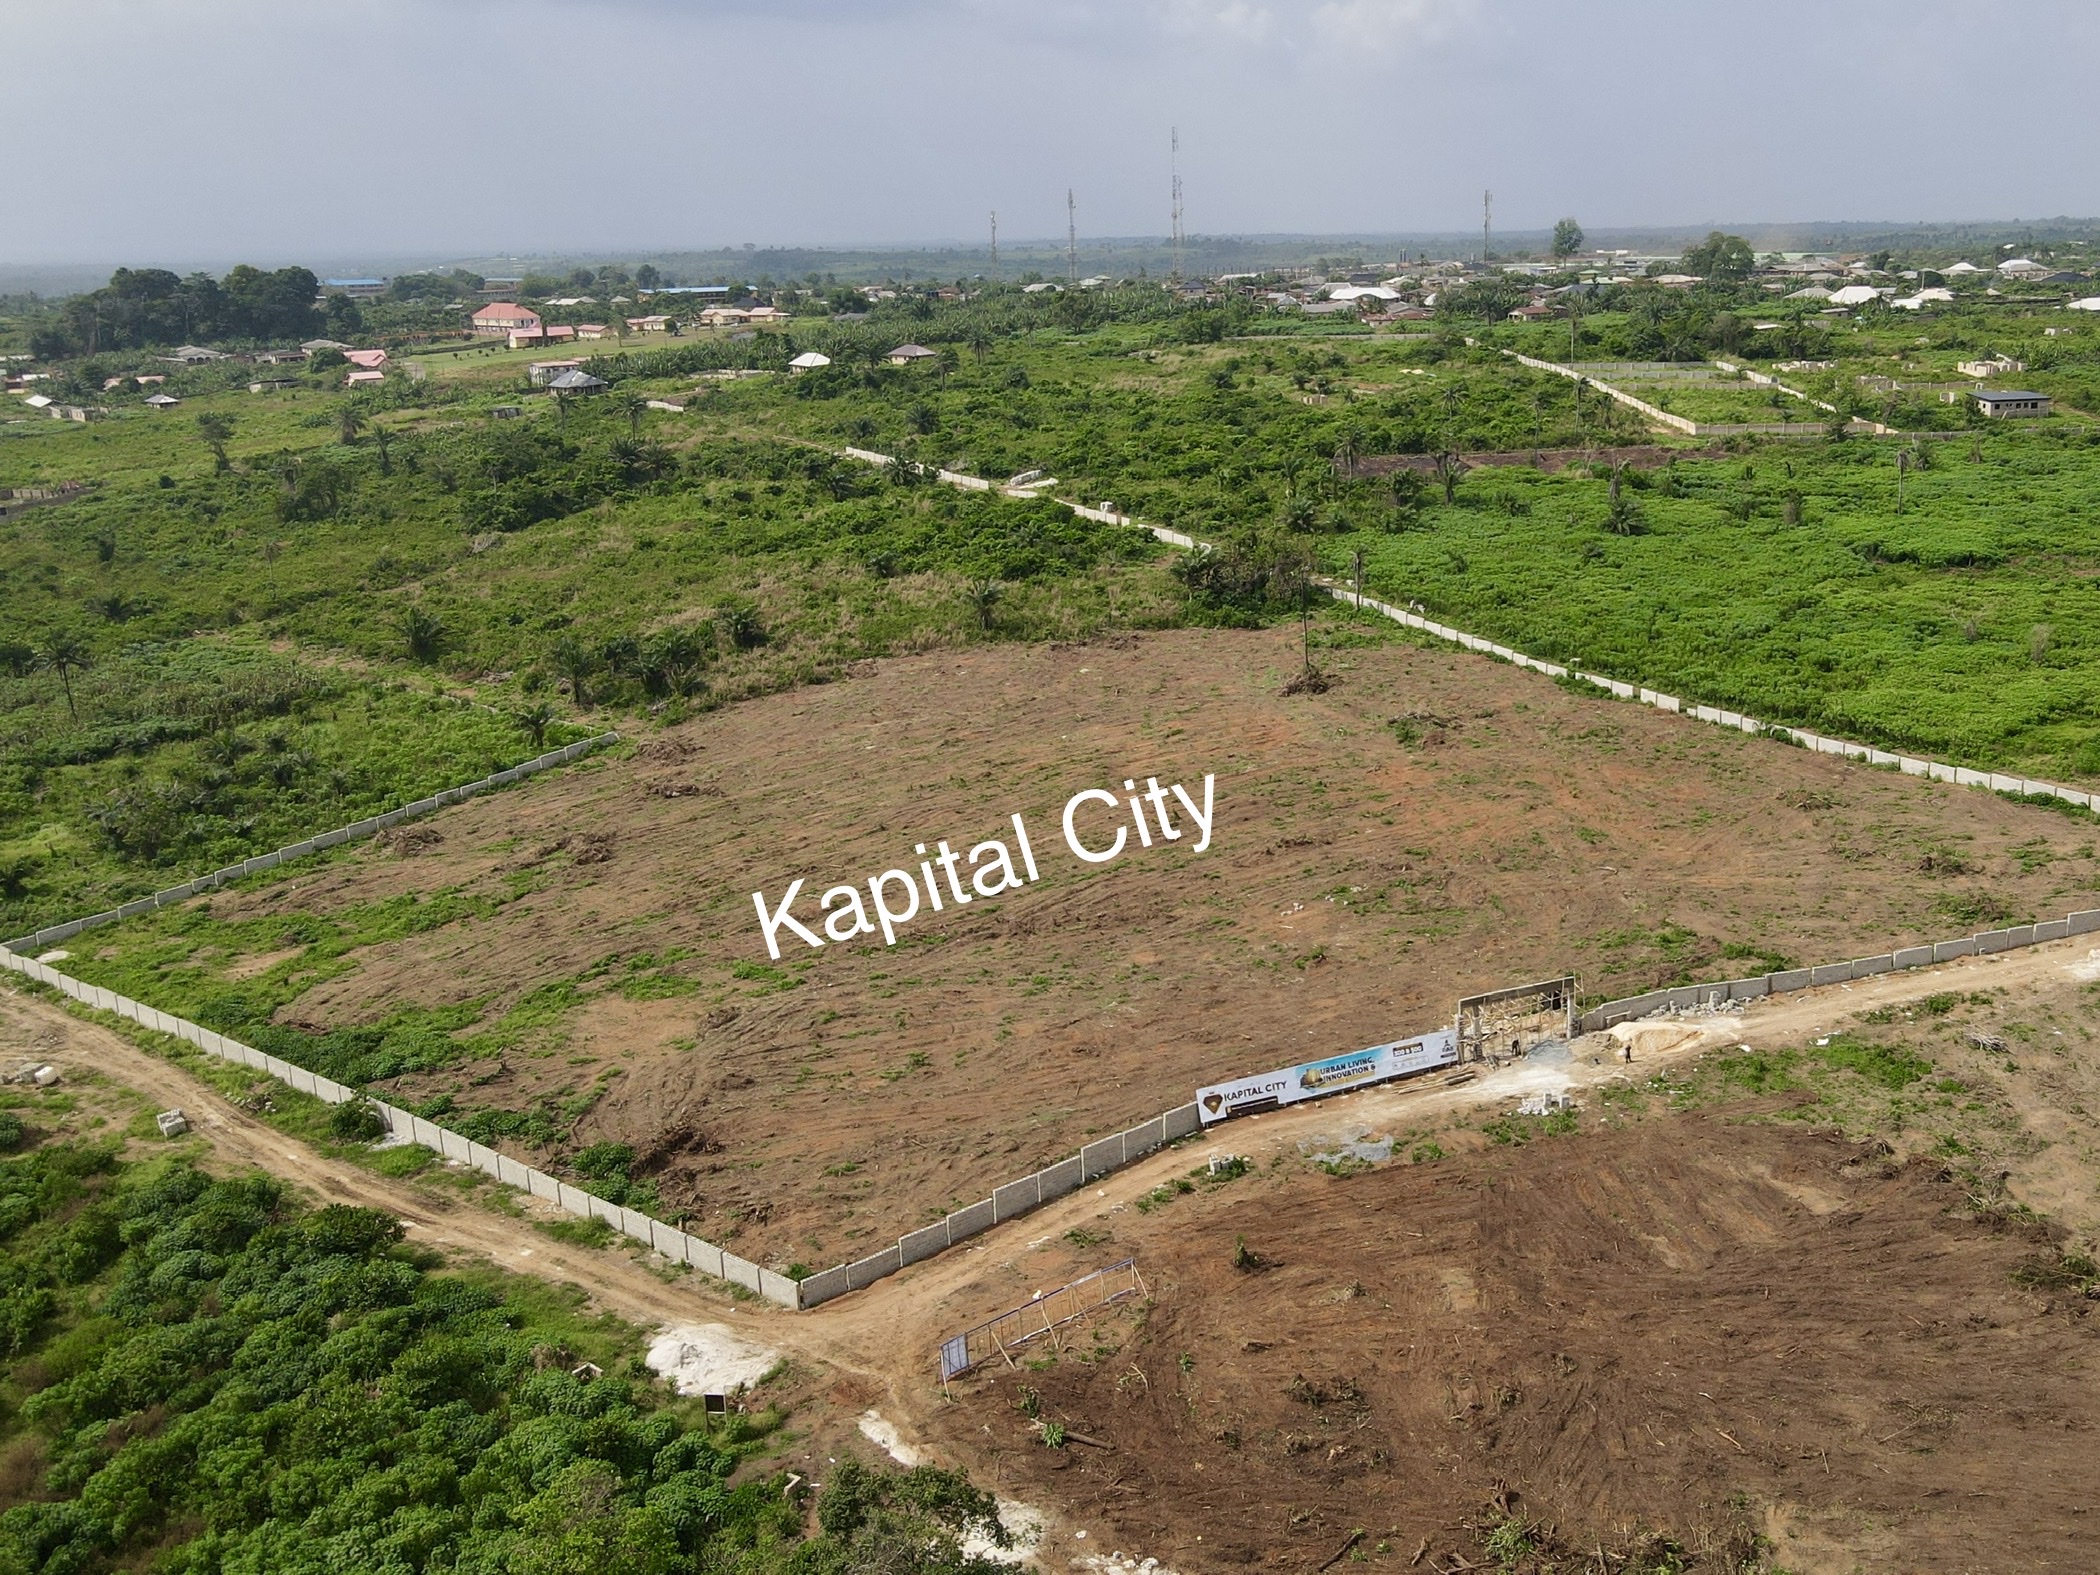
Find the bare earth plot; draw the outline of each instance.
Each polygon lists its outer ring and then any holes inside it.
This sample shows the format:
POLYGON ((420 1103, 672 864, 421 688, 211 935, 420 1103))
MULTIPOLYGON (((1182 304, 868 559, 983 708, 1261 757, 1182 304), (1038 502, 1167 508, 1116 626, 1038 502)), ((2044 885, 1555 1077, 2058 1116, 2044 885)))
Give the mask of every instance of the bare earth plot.
POLYGON ((799 1359, 787 1396, 809 1441, 790 1466, 814 1478, 859 1441, 853 1418, 878 1406, 907 1441, 1044 1513, 1043 1566, 1102 1575, 1110 1549, 1158 1556, 1170 1570, 1315 1569, 1358 1527, 1399 1566, 1456 1569, 1455 1554, 1479 1563, 1491 1503, 1553 1525, 1565 1547, 1626 1549, 1646 1527, 1693 1547, 1711 1570, 1764 1534, 1780 1567, 1809 1572, 2080 1569, 2090 1482, 2094 1302, 2019 1274, 2055 1254, 2044 1226, 1973 1205, 1969 1172, 2009 1173, 2015 1197, 2052 1210, 2088 1241, 2100 1225, 2097 1021, 2100 951, 2081 939, 1759 1002, 1742 1014, 1630 1028, 1634 1064, 1581 1054, 1556 1064, 1583 1104, 1580 1132, 1495 1148, 1472 1122, 1534 1086, 1548 1069, 1519 1061, 1460 1087, 1406 1083, 1241 1121, 808 1315, 729 1301, 704 1280, 665 1278, 622 1252, 558 1243, 519 1220, 315 1154, 100 1027, 40 1000, 0 993, 0 1043, 67 1066, 87 1065, 190 1112, 216 1151, 404 1219, 413 1240, 588 1288, 597 1304, 642 1321, 716 1320, 799 1359), (1843 1029, 1929 1054, 1934 1080, 1902 1090, 1909 1115, 1894 1154, 1798 1120, 1797 1092, 1672 1115, 1663 1097, 1623 1125, 1605 1091, 1744 1044, 1775 1052, 1843 1029), (1128 1253, 1143 1267, 1152 1305, 1107 1313, 958 1382, 946 1398, 933 1380, 938 1340, 1128 1253), (1357 1133, 1436 1132, 1451 1158, 1328 1177, 1305 1161, 1357 1133), (1251 1159, 1242 1179, 1137 1208, 1212 1149, 1251 1159), (1970 1150, 1943 1164, 1932 1135, 1937 1106, 1962 1107, 1970 1150), (1029 1413, 1096 1443, 1044 1448, 1029 1413))
MULTIPOLYGON (((376 1022, 401 1008, 483 1001, 484 1024, 566 980, 545 1025, 493 1058, 406 1080, 390 1096, 520 1109, 606 1085, 571 1140, 632 1143, 672 1217, 773 1264, 835 1262, 1223 1078, 1400 1036, 1447 1022, 1458 994, 1574 969, 1592 994, 1846 956, 2084 905, 2099 875, 2087 829, 2053 815, 1591 698, 1467 655, 1386 644, 1330 654, 1331 693, 1280 697, 1297 657, 1290 634, 1189 631, 1068 647, 1002 646, 870 665, 845 682, 731 707, 646 740, 636 751, 445 813, 393 848, 374 847, 260 890, 210 898, 223 915, 322 913, 395 894, 453 889, 507 899, 490 913, 358 952, 353 970, 310 987, 280 1017, 310 1030, 376 1022), (750 896, 805 877, 804 916, 822 888, 914 862, 913 846, 997 837, 1014 811, 1027 817, 1043 879, 1022 891, 914 921, 894 950, 868 940, 767 959, 750 896), (1084 867, 1063 847, 1057 812, 1075 792, 1155 776, 1196 790, 1215 773, 1215 842, 1198 856, 1187 839, 1084 867)), ((301 966, 296 935, 268 956, 198 958, 221 977, 301 966)))
POLYGON ((1931 1161, 1900 1162, 1832 1136, 1742 1122, 1747 1107, 1336 1181, 1299 1172, 1154 1240, 1141 1261, 1156 1300, 1133 1339, 1128 1318, 1071 1331, 1055 1364, 988 1369, 931 1422, 948 1448, 992 1461, 1003 1493, 1057 1506, 1113 1548, 1140 1548, 1183 1570, 1315 1569, 1356 1527, 1397 1555, 1469 1547, 1499 1494, 1513 1513, 1548 1522, 1571 1550, 1637 1545, 1641 1532, 1663 1531, 1719 1570, 1767 1537, 1781 1569, 1959 1571, 2086 1567, 2092 1435, 2100 1420, 2089 1304, 2022 1291, 2012 1277, 2036 1241, 1960 1214, 1961 1190, 1931 1161), (1064 1448, 1042 1447, 1030 1411, 1066 1429, 1064 1448), (1263 1259, 1251 1272, 1233 1266, 1241 1238, 1263 1259))

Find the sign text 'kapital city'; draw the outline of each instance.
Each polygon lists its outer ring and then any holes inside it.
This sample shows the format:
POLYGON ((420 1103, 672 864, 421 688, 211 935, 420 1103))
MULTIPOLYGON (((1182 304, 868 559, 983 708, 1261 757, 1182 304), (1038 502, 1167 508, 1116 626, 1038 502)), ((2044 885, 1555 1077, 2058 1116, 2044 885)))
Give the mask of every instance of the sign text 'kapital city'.
MULTIPOLYGON (((959 853, 945 840, 917 844, 918 869, 888 868, 860 883, 834 885, 821 894, 807 924, 794 912, 807 879, 792 880, 775 907, 762 890, 752 894, 767 951, 778 961, 783 935, 817 948, 880 932, 886 945, 895 945, 900 927, 919 917, 1024 888, 1040 879, 1035 847, 1021 814, 1011 815, 1012 838, 990 837, 959 853)), ((1200 803, 1179 783, 1166 786, 1147 776, 1143 790, 1126 778, 1123 795, 1101 788, 1084 789, 1066 801, 1060 817, 1064 843, 1074 857, 1089 865, 1107 864, 1131 851, 1189 841, 1189 851, 1202 854, 1211 844, 1214 819, 1214 775, 1204 775, 1200 803)))

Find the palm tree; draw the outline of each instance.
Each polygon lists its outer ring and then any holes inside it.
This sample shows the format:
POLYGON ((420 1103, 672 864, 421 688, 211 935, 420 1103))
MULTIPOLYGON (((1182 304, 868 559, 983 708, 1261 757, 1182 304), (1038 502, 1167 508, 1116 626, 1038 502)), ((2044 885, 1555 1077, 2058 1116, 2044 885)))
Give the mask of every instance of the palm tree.
POLYGON ((1443 490, 1444 501, 1448 506, 1454 503, 1457 484, 1467 468, 1457 452, 1448 449, 1435 457, 1435 472, 1443 490))
POLYGON ((1454 383, 1443 390, 1441 398, 1447 420, 1455 423, 1459 411, 1465 402, 1466 396, 1465 390, 1459 385, 1454 383))
POLYGON ((972 580, 966 589, 966 598, 976 615, 981 630, 988 631, 992 628, 996 608, 1003 596, 1004 586, 995 578, 984 576, 972 580))
POLYGON ((226 446, 234 432, 235 424, 233 416, 217 411, 207 411, 199 414, 196 422, 198 433, 214 455, 216 471, 222 473, 230 469, 226 446))
POLYGON ((549 654, 550 661, 556 672, 569 681, 573 698, 579 709, 588 709, 591 703, 587 685, 599 666, 597 656, 581 641, 571 634, 564 634, 555 644, 549 654))
POLYGON ((531 706, 512 713, 512 719, 528 734, 535 750, 543 749, 549 728, 557 718, 557 714, 551 705, 545 701, 538 701, 531 706))
POLYGON ((647 401, 642 395, 630 391, 620 394, 614 401, 614 409, 628 420, 630 432, 630 439, 639 442, 639 423, 647 407, 647 401))
POLYGON ((1336 474, 1345 476, 1353 474, 1358 456, 1359 442, 1354 430, 1344 430, 1333 454, 1333 468, 1336 474))
POLYGON ((379 456, 379 468, 382 476, 391 475, 390 451, 393 433, 387 427, 375 423, 373 433, 379 456))
POLYGON ((92 666, 92 652, 83 639, 69 631, 54 631, 47 639, 40 657, 41 663, 59 673, 71 717, 77 722, 77 709, 70 681, 71 673, 76 670, 84 670, 92 666))
POLYGON ((667 445, 653 440, 640 444, 634 460, 634 467, 640 475, 653 482, 660 481, 677 467, 676 457, 667 445))
POLYGON ((446 633, 445 625, 435 614, 420 606, 411 605, 402 613, 400 627, 410 660, 420 663, 433 663, 442 650, 446 633))
POLYGON ((362 412, 352 403, 346 401, 337 409, 336 424, 339 441, 346 446, 354 444, 367 424, 362 412))

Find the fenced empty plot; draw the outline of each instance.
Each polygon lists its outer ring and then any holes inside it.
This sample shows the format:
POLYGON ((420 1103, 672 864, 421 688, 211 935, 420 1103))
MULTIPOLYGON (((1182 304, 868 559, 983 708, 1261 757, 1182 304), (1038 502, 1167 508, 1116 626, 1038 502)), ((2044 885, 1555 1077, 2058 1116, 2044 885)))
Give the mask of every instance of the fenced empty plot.
POLYGON ((279 849, 273 850, 108 910, 52 925, 4 943, 8 950, 28 956, 61 943, 88 929, 115 923, 173 904, 178 904, 241 879, 342 844, 368 838, 393 827, 573 761, 592 750, 620 741, 615 731, 571 743, 475 781, 442 790, 430 796, 279 849))
POLYGON ((998 1355, 1011 1362, 1011 1351, 1044 1335, 1056 1342, 1058 1328, 1100 1308, 1130 1298, 1148 1294, 1133 1259, 1128 1257, 947 1340, 939 1348, 941 1376, 943 1383, 998 1355))

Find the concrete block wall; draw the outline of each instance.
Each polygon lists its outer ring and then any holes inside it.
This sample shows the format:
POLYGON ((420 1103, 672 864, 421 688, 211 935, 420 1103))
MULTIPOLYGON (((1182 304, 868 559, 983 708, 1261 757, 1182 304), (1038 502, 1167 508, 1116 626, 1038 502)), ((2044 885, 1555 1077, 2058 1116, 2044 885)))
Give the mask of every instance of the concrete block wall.
POLYGON ((1927 966, 1965 956, 1990 954, 2100 930, 2100 910, 2085 910, 2054 920, 2007 928, 1858 959, 1772 973, 1755 978, 1661 990, 1605 1003, 1582 1014, 1576 1022, 1580 1032, 1598 1032, 1616 1023, 1667 1012, 1689 1011, 1725 1002, 1751 1000, 1767 995, 1867 978, 1882 973, 1927 966))
POLYGON ((995 1189, 991 1196, 946 1215, 942 1220, 903 1235, 892 1245, 861 1259, 808 1276, 799 1283, 800 1306, 808 1308, 869 1285, 907 1265, 931 1257, 993 1226, 1075 1191, 1086 1183, 1201 1129, 1198 1107, 1192 1102, 1119 1133, 1087 1144, 1079 1153, 995 1189))
MULTIPOLYGON (((804 1305, 800 1288, 791 1278, 764 1269, 638 1211, 613 1204, 405 1110, 375 1100, 375 1106, 389 1133, 479 1170, 502 1183, 548 1201, 581 1218, 598 1218, 667 1258, 755 1292, 766 1299, 794 1309, 804 1305)), ((0 968, 49 986, 82 1003, 184 1041, 205 1052, 268 1074, 329 1104, 343 1104, 360 1097, 360 1091, 273 1057, 219 1034, 97 986, 89 985, 8 949, 0 947, 0 968)))
POLYGON ((371 836, 400 823, 569 762, 598 747, 618 741, 618 733, 609 732, 566 745, 486 778, 444 790, 438 794, 258 856, 126 903, 114 909, 53 925, 5 943, 7 950, 31 955, 56 945, 88 929, 120 921, 176 903, 324 849, 371 836))

